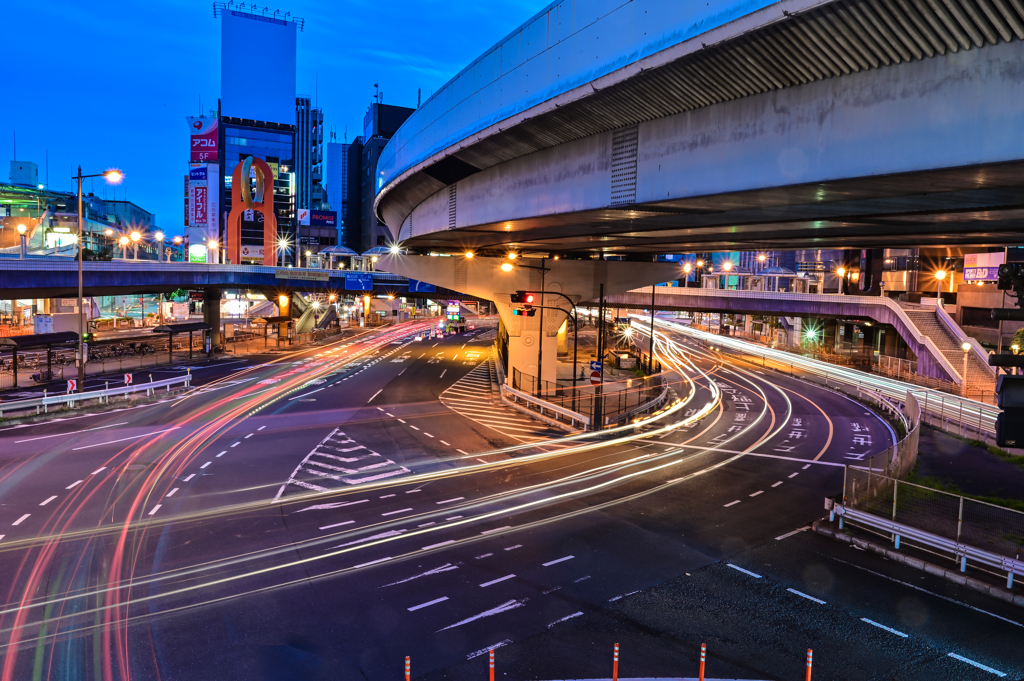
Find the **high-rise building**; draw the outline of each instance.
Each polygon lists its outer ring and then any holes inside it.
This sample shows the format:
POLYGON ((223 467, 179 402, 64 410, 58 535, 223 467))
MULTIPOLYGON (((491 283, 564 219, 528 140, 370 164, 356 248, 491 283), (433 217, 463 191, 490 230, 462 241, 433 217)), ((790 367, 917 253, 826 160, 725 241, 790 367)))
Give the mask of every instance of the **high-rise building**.
POLYGON ((362 215, 362 171, 363 137, 358 135, 346 149, 347 169, 346 195, 347 199, 346 213, 347 219, 345 234, 345 246, 359 253, 363 253, 367 249, 361 249, 363 220, 362 215))
POLYGON ((297 189, 297 208, 319 209, 324 197, 322 182, 323 144, 323 114, 321 109, 313 108, 310 97, 299 97, 295 99, 296 131, 295 165, 297 189))
MULTIPOLYGON (((358 240, 348 236, 349 247, 362 253, 374 247, 386 245, 393 238, 386 225, 378 220, 373 209, 374 198, 378 190, 377 167, 381 152, 399 128, 416 109, 374 102, 368 107, 364 120, 364 128, 360 146, 358 167, 353 167, 351 154, 349 168, 350 192, 354 183, 359 190, 359 231, 358 240)), ((350 216, 354 208, 351 200, 348 207, 350 216)), ((355 142, 349 152, 356 147, 355 142)))
POLYGON ((333 210, 338 212, 338 244, 345 245, 347 240, 346 233, 349 228, 348 201, 348 155, 351 144, 335 142, 327 142, 325 146, 325 189, 328 202, 333 210))

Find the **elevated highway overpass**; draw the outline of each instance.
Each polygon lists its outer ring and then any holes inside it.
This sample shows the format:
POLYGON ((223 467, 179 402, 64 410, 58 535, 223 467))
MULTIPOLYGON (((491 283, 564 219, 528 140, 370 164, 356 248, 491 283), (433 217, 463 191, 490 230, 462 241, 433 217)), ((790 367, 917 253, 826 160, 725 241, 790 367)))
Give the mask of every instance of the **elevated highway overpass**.
POLYGON ((1024 137, 1016 133, 1024 124, 1024 5, 1014 0, 768 0, 720 3, 580 0, 552 4, 478 58, 418 109, 388 144, 380 159, 376 211, 404 246, 425 250, 506 249, 614 254, 707 250, 993 245, 1022 242, 1024 137))

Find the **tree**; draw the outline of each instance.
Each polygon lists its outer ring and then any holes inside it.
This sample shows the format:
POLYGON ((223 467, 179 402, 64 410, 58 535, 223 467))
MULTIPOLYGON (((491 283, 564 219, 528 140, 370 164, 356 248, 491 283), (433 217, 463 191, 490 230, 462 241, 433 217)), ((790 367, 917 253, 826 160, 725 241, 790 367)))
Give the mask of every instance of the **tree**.
POLYGON ((1024 349, 1024 326, 1015 333, 1011 342, 1011 346, 1016 344, 1020 349, 1024 349))

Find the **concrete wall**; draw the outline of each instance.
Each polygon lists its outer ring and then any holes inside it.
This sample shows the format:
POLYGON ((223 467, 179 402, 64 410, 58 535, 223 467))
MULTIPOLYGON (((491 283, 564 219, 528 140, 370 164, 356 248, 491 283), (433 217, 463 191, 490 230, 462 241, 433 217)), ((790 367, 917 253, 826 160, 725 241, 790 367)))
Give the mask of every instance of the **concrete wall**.
MULTIPOLYGON (((772 187, 1024 159, 1024 135, 1014 133, 1024 127, 1024 40, 858 73, 750 97, 640 124, 637 177, 637 202, 678 199, 772 187)), ((611 134, 605 133, 546 149, 485 170, 458 183, 457 227, 609 207, 611 180, 611 134)), ((448 216, 430 208, 448 195, 446 187, 412 211, 416 236, 448 228, 448 216)), ((842 197, 820 196, 823 201, 842 197)))

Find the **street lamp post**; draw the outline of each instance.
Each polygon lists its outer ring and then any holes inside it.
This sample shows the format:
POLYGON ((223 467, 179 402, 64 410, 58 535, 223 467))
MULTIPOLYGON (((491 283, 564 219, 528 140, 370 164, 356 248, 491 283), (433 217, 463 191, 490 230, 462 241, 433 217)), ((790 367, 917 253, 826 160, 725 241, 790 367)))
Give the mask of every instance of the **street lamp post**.
POLYGON ((130 242, 129 238, 126 236, 121 236, 118 241, 118 243, 122 249, 122 259, 127 260, 127 248, 130 242))
POLYGON ((942 284, 947 274, 944 269, 940 269, 935 273, 935 277, 937 281, 937 307, 942 307, 942 284))
POLYGON ((26 226, 23 224, 18 224, 17 229, 19 236, 19 258, 22 259, 26 256, 26 226))
POLYGON ((163 263, 163 243, 165 236, 163 232, 158 232, 153 236, 157 242, 158 246, 158 261, 163 263))
POLYGON ((138 246, 141 239, 141 234, 136 230, 131 232, 130 239, 133 245, 133 259, 138 261, 138 246))
POLYGON ((971 349, 970 343, 964 341, 962 348, 964 352, 963 369, 962 381, 963 387, 963 395, 966 396, 967 386, 969 353, 971 349))
MULTIPOLYGON (((84 392, 85 365, 87 346, 84 341, 85 331, 84 327, 83 280, 83 265, 84 229, 82 183, 83 179, 94 177, 104 177, 109 183, 116 184, 122 180, 122 174, 119 170, 111 169, 100 174, 88 175, 83 175, 79 164, 76 179, 77 183, 78 233, 78 296, 77 303, 79 319, 79 335, 77 359, 78 369, 78 380, 77 384, 78 392, 84 392)), ((90 229, 90 244, 91 242, 91 227, 90 229)))
MULTIPOLYGON (((844 296, 845 292, 845 277, 846 271, 844 267, 840 267, 836 269, 836 274, 840 277, 839 286, 839 294, 844 296)), ((824 286, 824 284, 821 285, 824 286)))

